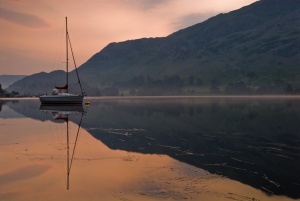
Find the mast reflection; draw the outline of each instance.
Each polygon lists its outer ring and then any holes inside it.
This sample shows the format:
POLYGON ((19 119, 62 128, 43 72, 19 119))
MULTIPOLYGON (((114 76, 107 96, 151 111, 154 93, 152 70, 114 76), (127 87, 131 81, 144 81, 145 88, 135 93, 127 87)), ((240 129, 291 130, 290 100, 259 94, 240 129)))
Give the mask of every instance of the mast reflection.
POLYGON ((81 126, 82 122, 83 116, 86 112, 83 107, 82 105, 41 105, 40 107, 40 111, 47 113, 51 113, 52 114, 55 121, 62 121, 66 123, 66 137, 67 145, 66 149, 67 161, 67 190, 69 190, 70 186, 70 174, 74 156, 77 143, 81 126), (69 119, 70 115, 80 115, 80 119, 78 125, 78 127, 74 144, 72 151, 71 158, 70 155, 70 148, 69 119))

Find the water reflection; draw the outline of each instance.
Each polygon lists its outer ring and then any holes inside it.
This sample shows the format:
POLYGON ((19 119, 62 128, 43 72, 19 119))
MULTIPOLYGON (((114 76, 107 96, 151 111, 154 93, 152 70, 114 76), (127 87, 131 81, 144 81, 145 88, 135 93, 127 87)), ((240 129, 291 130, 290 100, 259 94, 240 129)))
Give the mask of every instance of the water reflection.
POLYGON ((62 121, 67 124, 66 125, 66 145, 67 175, 67 190, 69 190, 70 186, 70 177, 71 169, 73 162, 75 152, 77 143, 82 121, 83 116, 85 113, 84 109, 82 105, 41 105, 40 107, 40 111, 47 113, 51 113, 56 121, 62 121), (72 149, 71 158, 70 155, 70 147, 69 126, 69 115, 80 114, 80 120, 79 122, 74 144, 72 149))
POLYGON ((207 102, 190 102, 186 103, 176 102, 156 103, 146 102, 131 104, 120 102, 99 104, 97 114, 100 114, 102 127, 89 129, 90 133, 113 149, 118 149, 148 153, 166 154, 174 158, 205 169, 211 172, 224 175, 268 192, 276 194, 286 194, 293 197, 299 197, 299 123, 299 103, 291 101, 277 101, 273 102, 267 101, 209 101, 207 102))
MULTIPOLYGON (((112 150, 123 150, 136 153, 167 155, 177 160, 225 177, 247 184, 268 194, 285 195, 294 198, 300 198, 300 174, 298 170, 300 163, 300 102, 296 99, 221 99, 114 99, 110 100, 102 99, 92 99, 91 104, 82 126, 86 130, 95 138, 102 142, 112 150)), ((39 101, 29 101, 16 104, 9 102, 5 104, 15 111, 27 117, 44 121, 49 119, 39 111, 39 101)), ((78 117, 68 116, 69 120, 73 122, 80 122, 78 117)))
POLYGON ((84 127, 96 138, 102 141, 112 149, 118 149, 143 153, 166 154, 176 159, 207 170, 212 173, 216 173, 250 185, 267 193, 278 195, 287 195, 294 198, 300 198, 300 174, 298 170, 300 163, 300 103, 296 100, 234 100, 199 100, 139 101, 135 102, 117 101, 92 102, 94 112, 89 117, 89 121, 84 127), (91 116, 97 114, 97 119, 91 116))

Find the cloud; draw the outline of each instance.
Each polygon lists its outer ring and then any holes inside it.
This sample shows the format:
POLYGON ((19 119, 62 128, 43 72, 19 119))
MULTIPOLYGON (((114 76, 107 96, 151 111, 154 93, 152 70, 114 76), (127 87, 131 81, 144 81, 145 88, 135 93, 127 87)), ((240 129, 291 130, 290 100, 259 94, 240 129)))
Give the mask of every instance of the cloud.
MULTIPOLYGON (((135 0, 134 3, 139 7, 144 10, 147 10, 152 9, 156 7, 169 1, 171 0, 135 0)), ((130 0, 130 3, 133 3, 132 0, 130 0)))
POLYGON ((17 24, 32 28, 42 28, 50 26, 42 19, 34 15, 18 12, 17 12, 3 8, 0 7, 0 19, 3 19, 14 23, 17 24))
POLYGON ((217 14, 218 13, 214 13, 210 12, 211 13, 195 13, 184 16, 180 18, 177 22, 173 23, 173 26, 177 29, 182 29, 191 26, 195 24, 200 23, 217 14))

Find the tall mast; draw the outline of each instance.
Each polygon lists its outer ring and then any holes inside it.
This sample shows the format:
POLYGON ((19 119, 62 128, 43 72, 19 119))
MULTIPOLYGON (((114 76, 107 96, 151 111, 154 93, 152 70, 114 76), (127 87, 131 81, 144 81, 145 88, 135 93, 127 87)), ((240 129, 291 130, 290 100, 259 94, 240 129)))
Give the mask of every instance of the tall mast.
POLYGON ((66 91, 68 94, 68 35, 67 20, 67 16, 66 18, 66 81, 67 87, 66 91))

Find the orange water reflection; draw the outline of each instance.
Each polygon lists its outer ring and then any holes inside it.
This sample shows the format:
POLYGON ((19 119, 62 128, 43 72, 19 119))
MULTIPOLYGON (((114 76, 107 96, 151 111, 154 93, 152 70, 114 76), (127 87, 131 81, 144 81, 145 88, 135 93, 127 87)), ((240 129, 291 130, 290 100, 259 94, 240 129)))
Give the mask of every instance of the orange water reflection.
MULTIPOLYGON (((291 200, 285 197, 271 197, 251 187, 218 175, 210 174, 206 171, 177 161, 165 155, 157 155, 143 154, 109 149, 100 141, 94 138, 86 131, 81 128, 76 148, 74 158, 70 171, 70 187, 67 191, 67 162, 66 123, 49 121, 43 122, 27 118, 18 119, 1 119, 0 126, 0 200, 97 200, 180 200, 184 199, 195 200, 291 200)), ((70 152, 72 154, 78 125, 69 121, 70 145, 70 152)))

